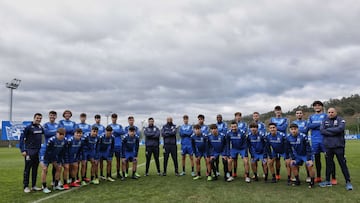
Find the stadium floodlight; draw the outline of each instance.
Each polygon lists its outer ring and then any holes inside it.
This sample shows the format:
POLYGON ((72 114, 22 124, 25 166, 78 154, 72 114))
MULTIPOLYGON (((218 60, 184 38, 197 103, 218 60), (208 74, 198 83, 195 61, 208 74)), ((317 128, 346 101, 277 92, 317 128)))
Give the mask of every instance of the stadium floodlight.
POLYGON ((14 78, 11 82, 7 83, 6 82, 6 87, 10 89, 10 103, 9 118, 10 123, 12 120, 12 114, 13 98, 13 90, 18 88, 20 84, 21 80, 16 78, 14 78))

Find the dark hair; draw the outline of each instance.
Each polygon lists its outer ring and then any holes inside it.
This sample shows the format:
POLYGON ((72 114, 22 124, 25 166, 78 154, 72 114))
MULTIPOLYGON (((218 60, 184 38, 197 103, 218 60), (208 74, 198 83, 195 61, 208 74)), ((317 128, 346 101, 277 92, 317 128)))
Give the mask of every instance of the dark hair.
POLYGON ((93 117, 96 119, 100 119, 102 117, 98 114, 97 114, 93 117))
POLYGON ((66 132, 65 128, 58 128, 57 131, 57 133, 64 135, 66 134, 66 132))
POLYGON ((221 118, 223 117, 221 116, 223 115, 219 114, 217 115, 217 119, 218 117, 221 118))
POLYGON ((94 130, 98 131, 98 127, 96 126, 92 126, 92 130, 94 130))
POLYGON ((133 116, 129 116, 128 119, 128 120, 133 119, 135 118, 133 116))
POLYGON ((147 119, 149 120, 147 121, 154 120, 154 119, 155 118, 151 117, 147 119))
POLYGON ((291 123, 289 127, 290 128, 294 128, 292 127, 298 128, 298 125, 295 123, 291 123))
POLYGON ((72 112, 69 110, 65 110, 63 113, 63 117, 64 117, 66 113, 70 113, 71 118, 72 116, 72 112))
POLYGON ((201 114, 199 114, 197 118, 199 119, 202 118, 200 119, 205 119, 205 116, 201 114))
POLYGON ((111 118, 117 118, 119 116, 115 113, 114 112, 111 116, 111 118))
POLYGON ((75 133, 83 133, 83 130, 81 128, 77 128, 75 131, 75 133))
POLYGON ((281 108, 278 104, 277 106, 275 106, 274 110, 281 110, 281 108))
POLYGON ((249 124, 249 128, 258 128, 258 124, 256 122, 252 122, 249 124))
POLYGON ((135 131, 136 130, 134 126, 131 126, 131 128, 130 126, 128 130, 131 131, 135 131))
POLYGON ((236 124, 237 126, 237 122, 234 120, 230 123, 232 124, 236 124))
POLYGON ((269 126, 273 125, 276 126, 276 124, 272 122, 267 125, 269 126))
POLYGON ((52 111, 49 112, 49 114, 52 114, 57 115, 57 112, 52 110, 52 111))
POLYGON ((188 119, 189 118, 188 115, 184 115, 183 118, 184 119, 188 119))
POLYGON ((80 117, 86 117, 87 116, 86 113, 82 113, 81 112, 80 117))
POLYGON ((318 100, 316 101, 314 101, 312 105, 313 106, 318 105, 316 104, 323 106, 324 106, 322 102, 318 100))
POLYGON ((212 124, 208 127, 211 129, 217 129, 218 128, 216 124, 212 124))
POLYGON ((253 114, 256 114, 260 115, 260 113, 258 112, 253 112, 253 114))
POLYGON ((42 118, 42 114, 40 113, 35 113, 33 117, 34 118, 37 116, 41 116, 42 118))
POLYGON ((238 116, 236 115, 242 116, 242 113, 241 112, 238 112, 234 113, 234 116, 238 116))
POLYGON ((106 131, 112 131, 113 129, 109 124, 106 128, 106 131))
POLYGON ((200 129, 202 127, 198 124, 196 124, 195 126, 194 124, 194 129, 200 129))

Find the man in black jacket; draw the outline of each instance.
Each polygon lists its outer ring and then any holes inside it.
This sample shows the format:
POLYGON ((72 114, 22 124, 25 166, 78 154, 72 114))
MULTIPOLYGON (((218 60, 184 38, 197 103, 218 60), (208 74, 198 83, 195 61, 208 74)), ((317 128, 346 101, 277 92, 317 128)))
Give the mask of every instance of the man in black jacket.
POLYGON ((334 165, 332 163, 335 154, 336 156, 346 181, 346 190, 351 190, 353 189, 352 185, 350 181, 350 176, 348 168, 346 163, 346 159, 344 154, 345 150, 345 140, 344 136, 345 124, 345 120, 339 116, 337 116, 337 112, 335 108, 328 108, 328 116, 322 123, 320 127, 321 134, 323 135, 323 143, 325 147, 326 155, 326 181, 320 183, 319 186, 324 187, 332 186, 330 179, 330 175, 333 169, 334 165))
POLYGON ((154 119, 149 117, 148 122, 148 127, 144 128, 145 141, 146 151, 146 167, 145 176, 148 176, 151 157, 153 153, 158 175, 160 175, 160 171, 159 154, 159 145, 160 133, 160 129, 154 125, 154 119))
POLYGON ((30 170, 32 170, 32 190, 36 191, 40 191, 43 189, 36 187, 37 174, 39 162, 39 154, 41 146, 42 138, 44 135, 44 128, 40 125, 42 118, 42 114, 36 113, 33 118, 33 122, 25 128, 23 133, 20 138, 20 148, 22 155, 25 159, 24 177, 23 184, 24 188, 24 192, 27 193, 31 192, 29 186, 29 182, 30 170))
POLYGON ((173 159, 175 171, 175 175, 177 176, 179 175, 178 170, 177 150, 176 134, 177 128, 176 130, 176 125, 173 124, 171 116, 167 118, 167 122, 163 127, 161 133, 163 138, 164 144, 164 169, 163 176, 166 176, 167 166, 168 158, 170 153, 172 158, 173 159))

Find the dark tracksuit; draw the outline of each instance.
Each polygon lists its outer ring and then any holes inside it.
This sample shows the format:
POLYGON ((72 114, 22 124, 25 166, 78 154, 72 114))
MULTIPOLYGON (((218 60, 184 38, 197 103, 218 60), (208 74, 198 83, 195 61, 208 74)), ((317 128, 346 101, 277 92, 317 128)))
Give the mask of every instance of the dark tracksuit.
POLYGON ((176 126, 172 123, 167 123, 167 124, 163 126, 161 133, 164 143, 164 173, 166 174, 167 165, 169 156, 170 153, 173 160, 176 175, 178 172, 178 167, 177 152, 176 133, 176 126))
POLYGON ((150 162, 152 154, 154 155, 154 159, 156 164, 157 172, 160 173, 159 153, 159 145, 160 133, 160 129, 157 127, 153 125, 151 127, 150 125, 144 129, 145 140, 146 152, 146 175, 149 171, 150 162))
POLYGON ((334 155, 336 155, 338 161, 346 181, 346 182, 350 182, 350 176, 348 168, 346 163, 345 152, 345 139, 344 135, 345 125, 345 120, 337 115, 336 117, 332 118, 327 117, 322 123, 320 127, 321 134, 323 135, 323 143, 325 148, 326 154, 326 181, 330 181, 330 176, 334 166, 333 161, 334 155))
POLYGON ((39 162, 39 154, 41 146, 42 138, 44 134, 44 130, 42 126, 32 123, 25 128, 23 134, 21 134, 20 141, 20 149, 22 153, 26 151, 25 162, 24 175, 23 184, 24 188, 29 186, 29 182, 30 170, 32 170, 32 187, 36 186, 37 173, 39 162))

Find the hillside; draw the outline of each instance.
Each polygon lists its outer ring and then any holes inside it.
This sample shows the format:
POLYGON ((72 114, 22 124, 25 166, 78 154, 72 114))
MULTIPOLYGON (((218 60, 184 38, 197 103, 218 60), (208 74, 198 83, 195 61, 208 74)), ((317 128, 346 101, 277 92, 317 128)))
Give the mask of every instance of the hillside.
MULTIPOLYGON (((335 107, 338 111, 338 115, 339 115, 345 118, 347 122, 346 127, 350 132, 350 134, 359 134, 360 116, 360 94, 356 94, 349 97, 344 97, 340 99, 330 99, 327 101, 323 101, 325 109, 331 107, 335 107)), ((283 116, 287 117, 291 120, 295 120, 295 113, 297 109, 302 109, 304 113, 306 118, 314 112, 312 106, 300 105, 287 112, 283 112, 283 116)), ((274 112, 272 110, 268 112, 261 114, 261 120, 267 124, 270 118, 270 117, 274 116, 274 112)), ((252 115, 247 115, 243 117, 243 121, 250 122, 252 119, 252 115)))

